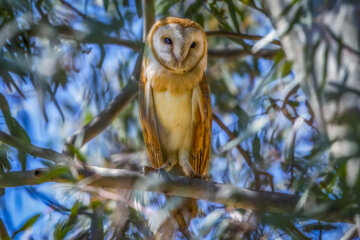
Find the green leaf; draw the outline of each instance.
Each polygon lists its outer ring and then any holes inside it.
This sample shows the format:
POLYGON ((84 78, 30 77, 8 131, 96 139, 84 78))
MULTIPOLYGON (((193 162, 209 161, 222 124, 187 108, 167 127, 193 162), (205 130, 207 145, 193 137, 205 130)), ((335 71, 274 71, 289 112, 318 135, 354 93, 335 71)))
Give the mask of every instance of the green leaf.
MULTIPOLYGON (((119 18, 120 26, 123 27, 125 22, 124 18, 121 13, 119 6, 118 0, 112 0, 113 2, 113 4, 115 8, 115 10, 119 18)), ((141 13, 141 10, 140 11, 141 13)), ((138 13, 139 15, 139 12, 138 13)))
POLYGON ((301 104, 297 101, 289 100, 288 101, 287 103, 291 106, 293 107, 297 107, 301 104))
POLYGON ((12 117, 8 103, 5 97, 1 94, 0 95, 0 109, 1 109, 5 119, 5 121, 9 130, 11 135, 16 137, 19 138, 27 143, 31 143, 30 138, 24 128, 20 125, 16 119, 12 117))
POLYGON ((196 15, 195 19, 197 23, 203 27, 204 27, 205 19, 203 14, 200 14, 196 15))
POLYGON ((0 172, 2 172, 7 171, 11 169, 11 166, 8 158, 7 153, 8 148, 7 145, 0 143, 0 172))
MULTIPOLYGON (((24 128, 20 125, 16 119, 12 117, 8 103, 5 97, 1 94, 0 95, 0 108, 2 111, 7 126, 9 130, 11 135, 20 139, 26 143, 31 143, 30 137, 28 135, 24 128)), ((26 153, 23 152, 19 150, 18 153, 18 158, 19 160, 22 164, 22 170, 26 170, 26 153)))
POLYGON ((300 4, 293 18, 288 25, 287 29, 285 30, 283 34, 280 35, 285 35, 289 33, 292 30, 294 25, 299 23, 300 21, 300 19, 303 15, 303 9, 300 4))
POLYGON ((289 61, 285 61, 283 65, 282 64, 281 73, 281 77, 285 77, 286 76, 292 72, 292 69, 293 63, 289 61))
POLYGON ((155 1, 155 5, 156 13, 159 13, 159 15, 163 15, 167 14, 170 8, 174 5, 178 3, 178 0, 158 0, 160 1, 155 1))
POLYGON ((44 174, 43 173, 39 179, 41 182, 45 182, 51 180, 60 176, 71 178, 71 174, 69 172, 69 168, 66 166, 57 166, 53 168, 48 172, 44 174))
POLYGON ((235 110, 235 114, 236 114, 239 120, 239 126, 243 129, 245 129, 248 124, 249 124, 249 119, 250 121, 248 113, 242 108, 238 105, 235 110))
POLYGON ((234 5, 232 0, 227 0, 227 2, 231 18, 235 28, 235 31, 238 32, 240 31, 239 24, 236 14, 236 6, 234 5))
POLYGON ((24 231, 32 227, 41 216, 43 214, 39 213, 37 214, 36 214, 26 221, 25 223, 19 230, 15 231, 12 237, 12 238, 16 238, 14 237, 19 233, 24 231))
POLYGON ((105 11, 109 10, 108 9, 109 4, 109 0, 103 0, 103 3, 105 11))
POLYGON ((254 158, 258 160, 259 158, 260 160, 260 153, 261 145, 260 140, 257 134, 254 137, 252 144, 252 153, 254 158))
POLYGON ((11 115, 8 103, 5 97, 1 94, 0 95, 0 108, 4 116, 5 120, 5 121, 9 129, 12 127, 8 125, 11 125, 12 121, 11 120, 11 115))
POLYGON ((321 83, 319 87, 319 91, 322 92, 325 87, 325 86, 327 82, 328 63, 328 59, 330 47, 327 44, 326 49, 324 55, 323 61, 324 61, 322 76, 322 80, 321 83))
POLYGON ((69 147, 70 154, 76 156, 79 160, 83 162, 87 162, 85 155, 82 153, 81 152, 78 148, 76 148, 72 145, 67 146, 69 147))
POLYGON ((135 0, 136 7, 136 11, 139 18, 143 17, 142 16, 142 5, 141 0, 135 0))
POLYGON ((293 0, 292 2, 288 4, 289 5, 285 7, 282 11, 280 15, 282 17, 288 14, 293 7, 300 1, 298 0, 293 0))
POLYGON ((185 17, 190 18, 192 18, 195 13, 200 9, 203 3, 203 0, 196 0, 195 2, 188 7, 185 13, 185 17))
POLYGON ((82 205, 78 202, 75 202, 72 208, 71 209, 71 213, 69 217, 66 221, 62 222, 58 222, 55 226, 54 235, 54 239, 56 240, 60 240, 65 239, 66 235, 72 230, 74 229, 77 223, 78 217, 78 212, 82 205))

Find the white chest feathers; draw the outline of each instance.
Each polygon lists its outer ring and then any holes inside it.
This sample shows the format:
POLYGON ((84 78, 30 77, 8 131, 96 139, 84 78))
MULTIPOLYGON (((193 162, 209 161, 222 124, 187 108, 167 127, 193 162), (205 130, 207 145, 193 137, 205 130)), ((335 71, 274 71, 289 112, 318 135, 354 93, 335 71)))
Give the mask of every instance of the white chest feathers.
POLYGON ((192 110, 192 90, 188 90, 190 91, 185 91, 181 94, 172 94, 168 91, 158 92, 153 91, 154 103, 160 140, 163 150, 168 154, 176 154, 176 152, 183 150, 190 150, 191 146, 191 132, 192 110))

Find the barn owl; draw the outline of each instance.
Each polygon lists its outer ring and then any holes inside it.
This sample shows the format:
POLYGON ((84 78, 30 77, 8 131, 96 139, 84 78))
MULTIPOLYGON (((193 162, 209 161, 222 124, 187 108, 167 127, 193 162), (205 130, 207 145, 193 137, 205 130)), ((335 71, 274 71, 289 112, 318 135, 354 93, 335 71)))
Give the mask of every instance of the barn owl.
MULTIPOLYGON (((193 177, 207 177, 211 144, 211 121, 212 116, 209 86, 205 78, 205 73, 207 62, 207 46, 205 33, 201 26, 195 22, 188 19, 169 17, 158 20, 148 34, 145 46, 141 77, 139 84, 139 107, 140 117, 145 142, 153 167, 163 169, 167 171, 173 170, 182 175, 193 177)), ((193 215, 196 211, 197 205, 192 203, 193 207, 193 215)))

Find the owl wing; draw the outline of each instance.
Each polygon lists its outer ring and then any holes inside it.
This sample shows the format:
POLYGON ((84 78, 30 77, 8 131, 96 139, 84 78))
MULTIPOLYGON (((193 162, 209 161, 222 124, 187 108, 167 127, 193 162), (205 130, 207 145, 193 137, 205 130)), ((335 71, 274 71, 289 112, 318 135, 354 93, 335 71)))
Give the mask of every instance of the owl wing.
POLYGON ((152 90, 150 86, 150 81, 148 83, 144 73, 142 72, 139 83, 138 96, 140 121, 142 126, 144 139, 150 159, 154 168, 160 168, 164 163, 164 159, 161 150, 156 121, 152 90))
POLYGON ((202 79, 198 86, 194 90, 192 100, 192 145, 190 161, 194 171, 196 174, 203 175, 207 173, 208 166, 210 157, 211 143, 211 138, 212 116, 210 94, 210 89, 204 74, 202 79))

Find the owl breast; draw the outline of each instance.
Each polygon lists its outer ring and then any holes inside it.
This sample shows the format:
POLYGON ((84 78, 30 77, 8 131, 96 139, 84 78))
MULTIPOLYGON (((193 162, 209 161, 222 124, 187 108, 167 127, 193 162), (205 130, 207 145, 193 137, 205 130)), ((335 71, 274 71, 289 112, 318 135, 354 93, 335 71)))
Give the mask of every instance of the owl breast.
POLYGON ((155 109, 160 140, 161 147, 165 151, 167 155, 171 154, 175 154, 181 150, 190 150, 191 146, 191 121, 192 113, 191 102, 192 90, 182 92, 181 94, 173 94, 168 91, 158 92, 153 92, 155 109))

